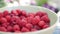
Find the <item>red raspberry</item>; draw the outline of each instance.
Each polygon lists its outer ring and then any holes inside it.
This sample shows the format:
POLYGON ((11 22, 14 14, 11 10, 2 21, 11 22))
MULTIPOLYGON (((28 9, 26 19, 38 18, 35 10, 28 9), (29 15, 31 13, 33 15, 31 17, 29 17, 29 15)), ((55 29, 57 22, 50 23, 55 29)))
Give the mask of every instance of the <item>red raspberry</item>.
POLYGON ((2 25, 3 27, 7 27, 9 25, 7 23, 3 23, 2 25))
POLYGON ((17 24, 16 22, 11 22, 10 25, 13 26, 17 24))
POLYGON ((10 21, 11 20, 11 16, 9 15, 8 14, 5 18, 8 20, 6 21, 10 21))
POLYGON ((18 12, 16 10, 12 10, 11 13, 15 15, 18 15, 18 12))
POLYGON ((35 16, 35 19, 37 23, 41 20, 39 16, 35 16))
POLYGON ((26 11, 22 10, 22 15, 25 16, 26 16, 26 11))
POLYGON ((44 29, 49 27, 49 25, 44 25, 43 28, 44 29))
POLYGON ((30 32, 28 31, 30 30, 25 27, 24 27, 20 30, 23 32, 30 32))
POLYGON ((27 25, 26 23, 26 28, 30 29, 33 28, 33 25, 29 23, 27 25))
POLYGON ((37 29, 33 28, 32 27, 31 31, 37 31, 37 29))
POLYGON ((20 31, 19 31, 15 31, 13 32, 20 33, 20 31))
POLYGON ((20 16, 21 13, 21 10, 20 9, 16 9, 16 10, 20 16))
POLYGON ((7 10, 6 10, 3 12, 4 16, 9 15, 9 11, 7 10))
POLYGON ((25 18, 25 16, 20 16, 20 20, 21 19, 25 18))
POLYGON ((3 17, 3 13, 0 13, 0 18, 3 17))
POLYGON ((7 19, 3 17, 0 19, 1 23, 7 23, 7 19))
POLYGON ((20 31, 20 29, 19 25, 14 25, 13 30, 16 31, 20 31))
POLYGON ((41 17, 45 15, 47 15, 47 13, 39 11, 35 14, 38 15, 41 17))
POLYGON ((28 13, 28 17, 34 17, 36 15, 33 13, 28 13))
POLYGON ((8 32, 11 32, 13 28, 11 27, 13 26, 8 26, 7 29, 8 32))
POLYGON ((22 19, 19 24, 21 27, 26 25, 27 24, 27 20, 22 19))
POLYGON ((6 32, 8 30, 4 27, 0 27, 0 31, 6 32))
POLYGON ((50 21, 47 15, 45 15, 41 17, 41 20, 45 21, 46 23, 50 23, 50 21))
POLYGON ((41 20, 39 19, 37 17, 32 19, 32 24, 34 25, 39 24, 37 23, 41 20))
POLYGON ((42 28, 37 25, 35 25, 34 28, 38 30, 42 30, 40 29, 42 28))
POLYGON ((27 17, 27 21, 28 23, 32 23, 32 21, 33 17, 27 17))
POLYGON ((43 26, 46 24, 44 21, 41 21, 37 24, 42 27, 43 26))
POLYGON ((19 24, 21 21, 21 19, 16 19, 16 23, 19 24))
POLYGON ((12 16, 11 19, 12 22, 14 22, 18 19, 20 18, 17 16, 12 16))

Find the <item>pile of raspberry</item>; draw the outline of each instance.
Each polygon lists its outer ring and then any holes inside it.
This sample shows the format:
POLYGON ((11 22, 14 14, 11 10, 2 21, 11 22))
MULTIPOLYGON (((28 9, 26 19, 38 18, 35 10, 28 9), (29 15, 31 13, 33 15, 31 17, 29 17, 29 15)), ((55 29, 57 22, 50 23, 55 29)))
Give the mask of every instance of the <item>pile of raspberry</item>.
POLYGON ((41 30, 49 27, 50 25, 50 20, 47 13, 46 12, 38 11, 35 13, 28 13, 24 10, 16 9, 14 10, 10 10, 12 11, 5 10, 2 12, 0 12, 0 31, 7 32, 29 32, 41 30))

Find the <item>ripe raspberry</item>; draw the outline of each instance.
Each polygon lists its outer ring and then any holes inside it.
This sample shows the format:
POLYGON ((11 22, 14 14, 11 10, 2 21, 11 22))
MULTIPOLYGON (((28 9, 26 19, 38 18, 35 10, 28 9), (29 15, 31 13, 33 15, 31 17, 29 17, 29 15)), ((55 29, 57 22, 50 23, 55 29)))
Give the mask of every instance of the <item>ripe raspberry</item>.
POLYGON ((22 10, 22 15, 25 16, 26 16, 26 11, 22 10))
POLYGON ((5 17, 9 23, 10 19, 11 21, 11 16, 9 15, 8 15, 5 17))
POLYGON ((28 23, 32 23, 32 21, 33 17, 27 17, 27 21, 28 23))
POLYGON ((0 13, 0 18, 3 17, 3 13, 0 13))
POLYGON ((44 29, 49 27, 49 25, 44 25, 43 28, 44 29))
POLYGON ((15 20, 20 18, 18 16, 12 16, 11 19, 12 23, 13 22, 17 21, 15 20))
POLYGON ((12 32, 12 28, 13 30, 12 26, 8 26, 7 29, 8 32, 12 32))
POLYGON ((34 13, 30 13, 29 12, 28 17, 34 17, 36 15, 34 13))
POLYGON ((25 16, 20 16, 20 20, 21 19, 25 18, 25 16))
POLYGON ((41 20, 37 18, 33 18, 32 21, 33 26, 34 25, 39 24, 37 23, 41 20), (37 22, 37 20, 38 20, 38 21, 37 22))
POLYGON ((24 26, 21 30, 21 32, 30 32, 28 31, 30 30, 25 27, 24 26))
POLYGON ((25 25, 27 29, 28 28, 29 29, 33 28, 33 25, 29 23, 25 25))
POLYGON ((47 13, 39 11, 35 14, 38 15, 41 17, 45 15, 47 15, 47 13))
POLYGON ((41 21, 37 24, 42 27, 43 26, 46 24, 44 21, 41 21))
POLYGON ((37 29, 33 28, 32 27, 31 31, 37 31, 37 29))
POLYGON ((14 25, 13 30, 16 31, 20 31, 20 29, 19 25, 14 25))
POLYGON ((1 23, 7 23, 7 19, 3 17, 0 19, 1 23))
POLYGON ((16 10, 12 10, 11 13, 11 14, 18 15, 18 12, 16 10))
POLYGON ((8 30, 4 27, 0 27, 0 31, 6 32, 8 30))
POLYGON ((16 10, 20 16, 21 13, 21 10, 20 9, 16 9, 16 10))
POLYGON ((15 31, 13 32, 20 33, 20 31, 19 31, 15 31))
POLYGON ((35 16, 35 19, 37 23, 41 20, 39 16, 35 16))
POLYGON ((41 17, 41 20, 45 21, 46 23, 50 23, 50 21, 47 15, 45 15, 41 17))
POLYGON ((2 25, 3 27, 7 27, 9 25, 7 23, 3 23, 2 25))
POLYGON ((4 16, 9 15, 9 11, 7 10, 6 10, 3 12, 4 16))
POLYGON ((35 25, 34 28, 38 30, 42 30, 40 29, 42 28, 37 25, 35 25))
POLYGON ((22 19, 19 24, 21 27, 25 26, 27 24, 27 20, 22 19))

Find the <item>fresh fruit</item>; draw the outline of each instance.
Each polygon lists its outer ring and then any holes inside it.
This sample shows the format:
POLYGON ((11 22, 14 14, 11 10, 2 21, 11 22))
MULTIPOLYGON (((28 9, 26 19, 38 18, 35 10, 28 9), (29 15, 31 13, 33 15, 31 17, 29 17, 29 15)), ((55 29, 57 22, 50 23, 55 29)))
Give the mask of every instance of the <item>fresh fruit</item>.
POLYGON ((29 32, 29 29, 25 27, 24 27, 20 30, 23 32, 29 32))
POLYGON ((42 27, 43 26, 46 24, 44 21, 41 21, 37 24, 42 27))
POLYGON ((16 33, 23 32, 28 32, 41 30, 49 27, 50 25, 50 20, 47 13, 39 11, 35 13, 28 13, 24 10, 17 9, 15 10, 11 10, 10 14, 8 11, 8 10, 3 11, 5 12, 0 12, 0 31, 9 32, 18 32, 16 33))

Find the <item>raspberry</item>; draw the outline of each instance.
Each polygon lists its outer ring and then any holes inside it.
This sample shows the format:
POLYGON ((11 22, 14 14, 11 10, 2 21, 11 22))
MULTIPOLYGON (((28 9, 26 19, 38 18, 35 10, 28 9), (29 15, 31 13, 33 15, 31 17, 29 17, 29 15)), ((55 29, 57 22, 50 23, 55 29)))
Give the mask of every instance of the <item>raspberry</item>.
POLYGON ((41 21, 37 24, 42 27, 43 26, 46 24, 44 21, 41 21))
POLYGON ((7 23, 7 19, 3 17, 0 19, 1 23, 7 23))
POLYGON ((20 16, 21 13, 21 10, 20 9, 16 9, 16 10, 20 16))
POLYGON ((33 25, 29 23, 27 25, 26 23, 26 28, 30 29, 33 28, 33 25))
POLYGON ((26 25, 27 24, 27 20, 22 19, 19 24, 21 27, 26 25))
POLYGON ((25 18, 25 16, 20 16, 20 20, 21 19, 25 18))
POLYGON ((0 31, 6 32, 8 30, 4 27, 0 27, 0 31))
POLYGON ((9 15, 9 11, 7 10, 6 10, 3 12, 4 16, 9 15))
POLYGON ((49 27, 49 25, 44 25, 43 28, 44 29, 49 27))
POLYGON ((36 15, 34 13, 30 13, 29 12, 28 17, 34 17, 36 15))
POLYGON ((13 32, 20 33, 20 31, 19 31, 15 31, 13 32))
POLYGON ((28 23, 32 23, 32 21, 33 17, 27 17, 27 21, 28 23))
POLYGON ((13 26, 8 26, 7 29, 8 32, 11 32, 13 28, 11 27, 13 26))
POLYGON ((12 26, 18 23, 14 22, 11 22, 10 25, 12 26))
POLYGON ((10 19, 11 21, 11 16, 9 15, 8 15, 5 17, 9 23, 10 19))
POLYGON ((11 13, 15 15, 18 15, 18 12, 16 10, 12 10, 11 13))
POLYGON ((17 21, 15 20, 20 18, 18 16, 12 16, 11 19, 12 23, 13 22, 17 21))
POLYGON ((25 16, 26 16, 26 11, 22 10, 22 15, 25 16))
POLYGON ((3 13, 0 13, 0 18, 3 17, 3 13))
POLYGON ((45 15, 41 17, 41 20, 45 21, 46 23, 50 23, 50 21, 47 15, 45 15))
POLYGON ((7 27, 9 25, 7 23, 3 23, 2 25, 3 27, 7 27))
POLYGON ((38 24, 39 21, 41 21, 36 18, 33 18, 32 21, 33 26, 34 25, 38 24), (38 21, 37 22, 37 20, 38 20, 38 21))
POLYGON ((19 25, 14 25, 13 30, 16 31, 20 31, 20 29, 19 25))
POLYGON ((39 11, 35 14, 38 15, 41 17, 45 15, 47 15, 47 13, 39 11))
POLYGON ((40 29, 42 28, 37 25, 35 25, 34 28, 38 30, 42 30, 40 29))
POLYGON ((23 32, 30 32, 28 31, 30 30, 25 27, 24 27, 20 30, 23 32))
POLYGON ((31 31, 37 31, 37 29, 33 28, 32 27, 31 31))
POLYGON ((35 16, 35 19, 37 23, 41 20, 39 16, 35 16))

